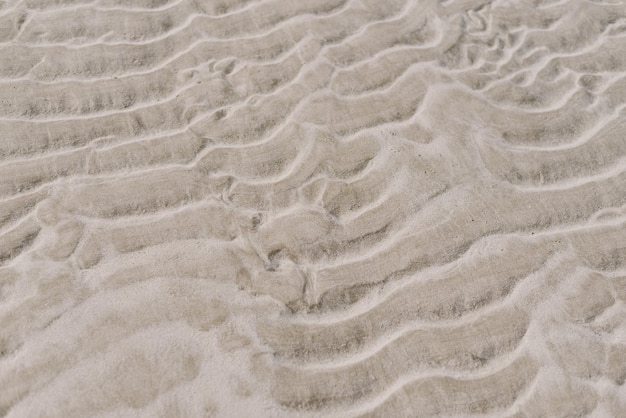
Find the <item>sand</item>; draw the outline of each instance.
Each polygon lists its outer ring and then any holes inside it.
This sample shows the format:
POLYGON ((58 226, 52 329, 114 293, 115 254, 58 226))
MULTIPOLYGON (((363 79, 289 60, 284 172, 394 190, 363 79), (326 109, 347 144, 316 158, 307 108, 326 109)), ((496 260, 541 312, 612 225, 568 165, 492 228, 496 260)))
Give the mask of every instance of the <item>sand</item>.
POLYGON ((619 0, 419 0, 8 0, 0 2, 0 417, 478 417, 625 417, 626 413, 626 4, 619 0))

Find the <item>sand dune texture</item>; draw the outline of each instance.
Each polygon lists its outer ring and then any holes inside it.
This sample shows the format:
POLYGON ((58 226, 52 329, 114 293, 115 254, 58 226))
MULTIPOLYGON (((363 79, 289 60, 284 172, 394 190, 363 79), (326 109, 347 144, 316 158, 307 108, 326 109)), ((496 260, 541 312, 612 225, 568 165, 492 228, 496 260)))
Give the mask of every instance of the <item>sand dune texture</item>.
POLYGON ((422 417, 435 416, 554 417, 626 417, 626 3, 620 0, 306 0, 0 0, 0 417, 422 417))

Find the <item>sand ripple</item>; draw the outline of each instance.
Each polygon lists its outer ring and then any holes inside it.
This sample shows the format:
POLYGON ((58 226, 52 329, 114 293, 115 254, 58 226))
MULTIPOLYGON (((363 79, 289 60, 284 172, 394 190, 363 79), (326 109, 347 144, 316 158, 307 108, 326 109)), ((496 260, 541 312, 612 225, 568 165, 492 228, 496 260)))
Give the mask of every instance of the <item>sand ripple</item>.
POLYGON ((124 0, 8 0, 0 3, 0 413, 9 417, 401 416, 622 417, 626 406, 626 7, 621 1, 355 0, 124 0))

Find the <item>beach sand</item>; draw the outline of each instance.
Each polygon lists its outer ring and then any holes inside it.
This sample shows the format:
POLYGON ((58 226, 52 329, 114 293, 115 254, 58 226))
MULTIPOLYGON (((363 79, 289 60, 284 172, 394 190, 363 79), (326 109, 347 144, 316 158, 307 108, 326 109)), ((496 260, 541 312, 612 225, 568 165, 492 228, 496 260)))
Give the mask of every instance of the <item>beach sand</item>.
POLYGON ((460 0, 0 0, 0 416, 15 417, 500 417, 625 417, 626 411, 626 5, 622 1, 460 0))

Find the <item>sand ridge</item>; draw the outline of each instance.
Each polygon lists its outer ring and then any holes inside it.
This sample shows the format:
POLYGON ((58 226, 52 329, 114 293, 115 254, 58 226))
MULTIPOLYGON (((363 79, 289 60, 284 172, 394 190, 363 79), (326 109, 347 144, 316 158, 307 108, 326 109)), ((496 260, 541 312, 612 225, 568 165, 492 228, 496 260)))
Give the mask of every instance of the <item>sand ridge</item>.
POLYGON ((626 8, 620 1, 398 0, 171 0, 9 0, 0 2, 0 416, 14 417, 467 416, 522 417, 569 416, 619 417, 626 409, 626 8))

